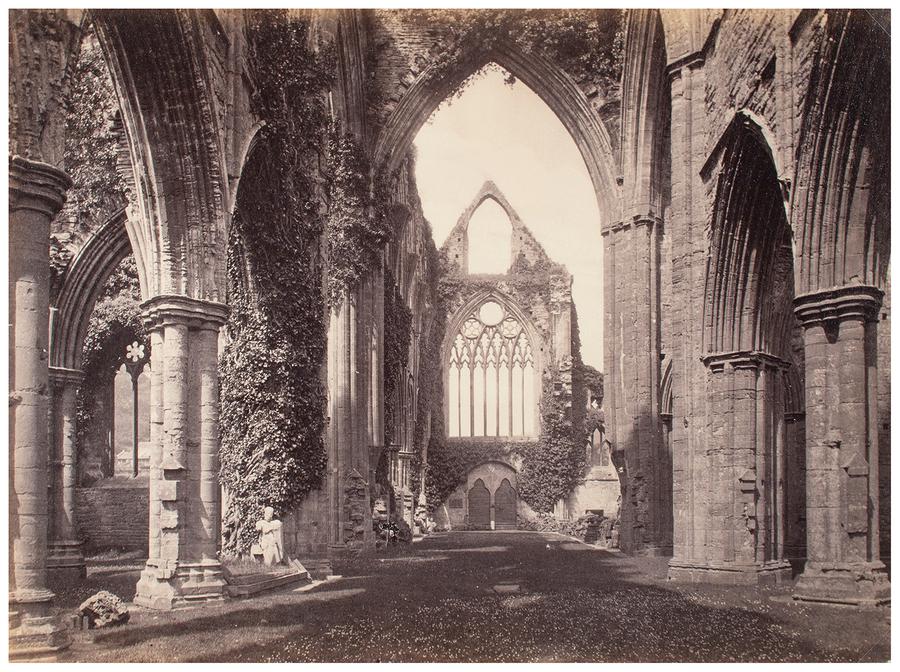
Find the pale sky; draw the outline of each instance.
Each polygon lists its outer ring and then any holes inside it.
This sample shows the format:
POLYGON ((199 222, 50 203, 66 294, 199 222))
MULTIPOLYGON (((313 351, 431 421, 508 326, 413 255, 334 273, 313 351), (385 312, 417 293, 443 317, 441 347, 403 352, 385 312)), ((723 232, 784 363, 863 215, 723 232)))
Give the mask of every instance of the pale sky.
MULTIPOLYGON (((444 102, 414 138, 417 151, 416 176, 425 216, 431 223, 438 248, 485 181, 492 179, 553 260, 564 264, 574 277, 573 295, 578 311, 583 360, 602 371, 602 243, 598 205, 587 169, 574 141, 552 110, 530 89, 518 80, 512 87, 504 84, 502 71, 495 66, 466 88, 460 98, 444 102)), ((477 210, 470 223, 473 233, 478 221, 495 236, 510 227, 501 207, 490 199, 477 210)), ((474 249, 470 265, 496 263, 505 253, 493 242, 474 249)), ((508 242, 504 250, 508 261, 508 242)))

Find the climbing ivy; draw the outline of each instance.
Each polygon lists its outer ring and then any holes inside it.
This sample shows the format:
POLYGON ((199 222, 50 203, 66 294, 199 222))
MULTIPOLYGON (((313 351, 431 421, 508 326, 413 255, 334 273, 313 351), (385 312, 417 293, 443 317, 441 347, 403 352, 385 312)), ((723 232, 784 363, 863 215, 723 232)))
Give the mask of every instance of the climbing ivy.
POLYGON ((74 255, 70 249, 62 243, 57 236, 51 234, 50 239, 49 257, 50 269, 50 304, 55 305, 61 292, 66 272, 71 261, 74 255))
POLYGON ((333 52, 324 46, 311 46, 309 21, 281 10, 247 11, 248 67, 256 87, 251 102, 252 110, 264 123, 243 175, 229 237, 228 268, 230 314, 227 330, 229 338, 221 360, 221 481, 228 493, 223 525, 223 551, 227 554, 245 553, 256 537, 252 523, 267 505, 284 514, 321 483, 327 461, 324 442, 327 394, 322 375, 326 352, 326 311, 320 240, 325 230, 328 181, 321 168, 328 155, 329 119, 326 96, 334 70, 333 52))
MULTIPOLYGON (((516 44, 524 54, 538 54, 555 62, 580 84, 590 83, 605 93, 612 91, 620 81, 624 50, 624 10, 600 9, 498 9, 462 10, 437 9, 433 10, 406 10, 400 14, 408 21, 431 28, 433 32, 444 31, 438 46, 432 50, 432 68, 427 76, 439 81, 452 76, 473 61, 477 62, 479 53, 487 54, 501 42, 516 44)), ((455 93, 459 94, 480 73, 476 72, 457 86, 455 93)))
MULTIPOLYGON (((417 500, 425 485, 421 481, 423 455, 430 447, 435 438, 443 435, 443 378, 441 350, 446 328, 446 312, 438 297, 440 270, 440 256, 434 243, 430 225, 426 220, 424 238, 426 245, 426 276, 423 283, 428 294, 428 303, 432 308, 426 321, 420 340, 418 390, 415 426, 413 439, 414 453, 411 466, 412 471, 411 488, 417 500), (426 435, 430 443, 426 447, 426 435)), ((428 460, 424 460, 427 468, 428 460)))
POLYGON ((596 400, 598 406, 602 405, 604 393, 604 375, 592 366, 582 363, 582 377, 584 385, 591 393, 592 400, 596 400))
POLYGON ((327 165, 329 182, 326 233, 328 264, 329 295, 332 305, 339 306, 347 292, 358 286, 359 281, 380 263, 380 252, 392 233, 392 219, 387 206, 378 207, 385 202, 381 189, 374 193, 370 186, 370 170, 364 153, 349 135, 339 133, 335 124, 329 130, 327 165))
POLYGON ((384 435, 386 444, 393 443, 400 438, 397 434, 398 414, 402 411, 396 407, 394 401, 399 398, 398 393, 405 383, 404 374, 408 363, 412 332, 412 315, 401 295, 392 274, 389 270, 385 270, 384 279, 384 401, 384 435))
POLYGON ((585 465, 585 454, 582 425, 573 423, 570 403, 558 382, 558 372, 544 376, 541 403, 541 435, 538 443, 527 446, 521 451, 522 465, 518 480, 520 496, 537 512, 544 513, 552 511, 557 501, 569 495, 579 482, 585 465))
POLYGON ((118 103, 113 84, 92 25, 88 24, 85 29, 79 53, 72 63, 68 89, 65 96, 66 120, 64 152, 64 169, 72 179, 72 187, 68 190, 65 205, 55 219, 53 229, 74 233, 77 239, 95 230, 117 211, 126 205, 126 182, 117 169, 121 136, 118 103))
MULTIPOLYGON (((222 481, 229 493, 222 544, 226 553, 244 553, 256 534, 248 524, 268 505, 283 513, 293 508, 311 489, 319 486, 327 463, 324 446, 327 394, 321 373, 326 360, 326 309, 339 307, 381 260, 381 251, 403 213, 385 198, 387 180, 373 180, 364 150, 331 118, 326 94, 333 82, 336 62, 332 45, 312 43, 308 15, 276 10, 247 12, 248 67, 255 85, 250 108, 264 123, 243 176, 230 234, 228 264, 231 313, 227 330, 231 339, 222 357, 222 481)), ((398 372, 408 356, 410 317, 386 290, 386 323, 392 332, 386 339, 386 367, 398 372)), ((386 386, 397 380, 385 375, 386 386)))

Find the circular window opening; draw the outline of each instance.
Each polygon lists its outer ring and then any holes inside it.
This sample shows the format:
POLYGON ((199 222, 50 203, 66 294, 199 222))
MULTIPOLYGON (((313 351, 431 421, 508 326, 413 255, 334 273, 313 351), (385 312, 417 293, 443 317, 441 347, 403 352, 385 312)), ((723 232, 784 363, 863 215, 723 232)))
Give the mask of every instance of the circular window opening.
POLYGON ((489 326, 493 326, 499 323, 505 314, 502 308, 498 303, 491 301, 482 304, 479 313, 479 317, 483 324, 489 326))

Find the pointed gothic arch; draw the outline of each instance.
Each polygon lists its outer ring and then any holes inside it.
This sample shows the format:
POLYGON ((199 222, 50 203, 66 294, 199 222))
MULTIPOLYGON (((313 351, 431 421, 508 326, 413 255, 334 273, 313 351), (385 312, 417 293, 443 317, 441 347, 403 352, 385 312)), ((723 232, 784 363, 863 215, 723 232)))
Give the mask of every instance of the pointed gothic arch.
MULTIPOLYGON (((130 233, 134 254, 147 280, 146 296, 178 295, 218 302, 225 302, 225 251, 229 187, 214 91, 214 82, 206 31, 221 32, 213 12, 164 12, 104 9, 91 12, 119 103, 134 176, 133 180, 136 212, 130 233)), ((213 43, 225 50, 225 42, 213 43)))
POLYGON ((449 260, 458 266, 464 275, 469 273, 469 254, 470 250, 468 232, 471 219, 483 204, 489 200, 495 202, 507 216, 510 224, 510 264, 514 264, 519 254, 524 254, 527 261, 531 264, 541 261, 549 261, 549 257, 543 247, 524 223, 501 190, 493 181, 488 180, 482 186, 474 198, 460 216, 448 236, 445 245, 449 260))
MULTIPOLYGON (((129 237, 126 229, 127 211, 123 208, 106 221, 85 243, 73 258, 66 272, 55 308, 51 309, 49 361, 51 367, 75 370, 81 369, 82 348, 94 307, 109 277, 117 267, 132 251, 129 237)), ((141 281, 142 291, 145 287, 143 276, 141 281)))
POLYGON ((582 156, 594 187, 602 224, 613 216, 620 191, 616 178, 617 173, 612 145, 608 131, 585 95, 572 78, 551 61, 536 53, 524 54, 517 46, 502 40, 486 51, 482 45, 468 44, 458 45, 466 54, 452 73, 440 77, 434 63, 415 75, 414 79, 390 114, 375 143, 374 163, 389 174, 400 164, 419 129, 441 102, 453 93, 466 78, 489 63, 496 63, 520 80, 540 97, 556 115, 571 135, 582 156))
POLYGON ((867 285, 879 290, 884 288, 890 253, 890 93, 882 75, 890 70, 890 38, 867 10, 828 10, 825 34, 814 60, 799 139, 795 185, 792 202, 792 219, 797 239, 797 294, 803 295, 846 285, 867 285))
POLYGON ((749 116, 738 113, 723 135, 700 174, 709 181, 714 170, 718 168, 707 271, 704 328, 704 352, 711 354, 737 352, 762 352, 786 359, 793 316, 793 282, 791 240, 782 189, 778 177, 772 151, 760 126, 749 116))

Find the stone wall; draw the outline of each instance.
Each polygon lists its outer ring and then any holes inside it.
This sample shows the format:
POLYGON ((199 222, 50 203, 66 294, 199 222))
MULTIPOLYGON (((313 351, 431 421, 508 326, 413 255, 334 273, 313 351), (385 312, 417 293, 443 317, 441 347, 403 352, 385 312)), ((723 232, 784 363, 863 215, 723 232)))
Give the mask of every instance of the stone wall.
POLYGON ((109 549, 139 550, 146 554, 148 547, 149 511, 148 479, 109 479, 100 482, 94 487, 76 489, 78 534, 84 542, 86 552, 109 549))
MULTIPOLYGON (((468 524, 468 492, 480 478, 491 495, 492 511, 494 504, 494 496, 503 479, 507 479, 514 490, 518 492, 517 471, 514 465, 520 464, 520 458, 512 452, 503 462, 494 460, 477 465, 470 470, 464 483, 460 484, 442 504, 434 510, 434 519, 438 529, 465 529, 468 524)), ((526 502, 517 496, 516 505, 517 522, 537 520, 538 516, 526 502)))

